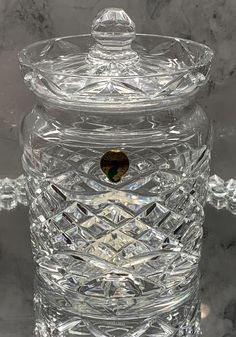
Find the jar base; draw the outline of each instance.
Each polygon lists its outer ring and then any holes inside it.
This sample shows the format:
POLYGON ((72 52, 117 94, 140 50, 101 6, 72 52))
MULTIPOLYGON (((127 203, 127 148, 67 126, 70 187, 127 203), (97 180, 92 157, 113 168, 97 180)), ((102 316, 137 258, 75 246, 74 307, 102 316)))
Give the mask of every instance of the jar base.
POLYGON ((169 311, 167 306, 165 313, 150 315, 144 318, 128 318, 116 319, 116 317, 104 320, 104 316, 100 318, 94 318, 73 314, 53 305, 36 291, 35 298, 35 310, 36 314, 35 337, 73 337, 77 336, 86 337, 138 337, 142 336, 145 337, 201 337, 200 318, 200 302, 198 293, 189 298, 186 302, 173 310, 169 311))

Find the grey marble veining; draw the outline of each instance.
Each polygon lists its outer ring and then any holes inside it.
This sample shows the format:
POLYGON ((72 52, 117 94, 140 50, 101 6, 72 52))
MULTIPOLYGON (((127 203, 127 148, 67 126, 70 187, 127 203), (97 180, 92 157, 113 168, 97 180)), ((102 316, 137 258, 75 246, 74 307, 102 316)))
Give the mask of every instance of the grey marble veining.
MULTIPOLYGON (((184 37, 208 44, 215 52, 215 59, 209 84, 199 95, 199 100, 213 121, 215 132, 215 144, 213 154, 212 170, 224 178, 236 177, 236 57, 236 0, 73 0, 0 0, 0 159, 0 177, 9 176, 14 177, 21 172, 20 157, 21 150, 18 144, 18 131, 21 119, 32 109, 34 99, 24 86, 18 67, 17 52, 26 45, 35 41, 53 36, 67 35, 89 32, 92 19, 98 11, 105 7, 123 7, 136 23, 138 32, 154 33, 184 37)), ((236 218, 226 212, 220 212, 208 207, 206 217, 202 264, 202 293, 205 317, 202 321, 204 337, 236 337, 236 218)), ((32 305, 32 283, 33 277, 28 225, 26 209, 19 208, 12 212, 0 212, 0 219, 0 337, 32 337, 33 318, 32 305)))
POLYGON ((32 337, 33 321, 32 299, 33 287, 32 281, 33 279, 32 262, 30 250, 29 229, 27 218, 27 210, 18 208, 14 212, 0 211, 0 228, 1 232, 0 241, 0 319, 0 337, 32 337))
POLYGON ((218 212, 214 209, 209 207, 206 213, 206 221, 204 227, 204 237, 201 263, 202 277, 201 281, 202 301, 209 309, 209 314, 206 318, 202 320, 203 333, 203 337, 236 337, 236 273, 235 269, 236 253, 236 226, 235 217, 224 211, 218 212))

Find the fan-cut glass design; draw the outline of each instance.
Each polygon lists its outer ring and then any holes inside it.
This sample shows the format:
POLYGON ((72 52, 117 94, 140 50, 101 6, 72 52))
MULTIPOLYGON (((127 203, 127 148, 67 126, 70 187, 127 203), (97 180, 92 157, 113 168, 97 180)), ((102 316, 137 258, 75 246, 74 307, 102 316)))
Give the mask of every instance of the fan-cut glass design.
POLYGON ((120 103, 127 105, 165 105, 171 100, 179 100, 181 96, 186 96, 207 82, 213 53, 207 46, 191 41, 178 38, 166 37, 155 35, 136 34, 134 24, 123 10, 116 9, 112 12, 108 9, 96 18, 93 23, 91 35, 83 35, 59 38, 38 42, 22 50, 19 55, 20 62, 26 83, 40 98, 58 106, 64 106, 70 104, 70 108, 87 105, 104 106, 120 103))

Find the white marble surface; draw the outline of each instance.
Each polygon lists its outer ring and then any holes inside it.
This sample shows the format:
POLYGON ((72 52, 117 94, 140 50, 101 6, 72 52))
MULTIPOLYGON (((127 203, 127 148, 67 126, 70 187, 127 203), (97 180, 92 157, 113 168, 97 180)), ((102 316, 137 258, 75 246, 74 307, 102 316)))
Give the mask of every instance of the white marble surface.
MULTIPOLYGON (((203 337, 236 337, 236 272, 235 268, 236 254, 236 234, 235 217, 224 211, 217 211, 211 207, 207 207, 206 214, 206 221, 204 227, 204 236, 201 267, 202 272, 201 287, 203 308, 202 312, 203 316, 202 323, 203 337)), ((0 337, 33 337, 33 309, 32 305, 33 283, 33 270, 27 214, 27 208, 20 207, 13 211, 9 212, 5 211, 0 212, 0 227, 1 231, 0 244, 0 337)))
MULTIPOLYGON (((22 117, 31 110, 34 99, 24 86, 18 67, 17 52, 28 43, 52 36, 66 35, 89 32, 92 19, 99 10, 105 7, 123 7, 136 23, 138 32, 157 33, 184 37, 208 44, 216 53, 211 80, 205 90, 199 95, 199 99, 213 121, 215 129, 215 145, 213 153, 212 170, 224 178, 236 177, 236 156, 235 152, 236 134, 236 0, 73 0, 0 0, 0 165, 0 177, 17 175, 21 172, 20 157, 20 149, 17 139, 17 133, 22 117)), ((210 313, 202 321, 204 337, 236 337, 236 218, 225 212, 218 212, 210 207, 207 211, 202 263, 202 286, 203 302, 210 313)), ((32 267, 26 209, 20 208, 13 212, 0 212, 0 337, 32 337, 32 267)))

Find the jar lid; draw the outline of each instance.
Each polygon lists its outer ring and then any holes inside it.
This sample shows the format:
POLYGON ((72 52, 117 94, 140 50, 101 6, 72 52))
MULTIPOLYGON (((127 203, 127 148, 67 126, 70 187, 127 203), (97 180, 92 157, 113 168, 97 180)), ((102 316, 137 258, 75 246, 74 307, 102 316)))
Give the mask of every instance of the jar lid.
POLYGON ((205 45, 188 40, 157 35, 136 34, 135 25, 123 9, 109 8, 101 11, 94 19, 90 35, 81 35, 50 39, 32 44, 24 49, 18 54, 25 81, 38 97, 47 104, 70 108, 88 107, 113 108, 123 109, 124 107, 147 106, 153 105, 158 106, 168 105, 194 92, 207 81, 213 55, 212 50, 205 45))

